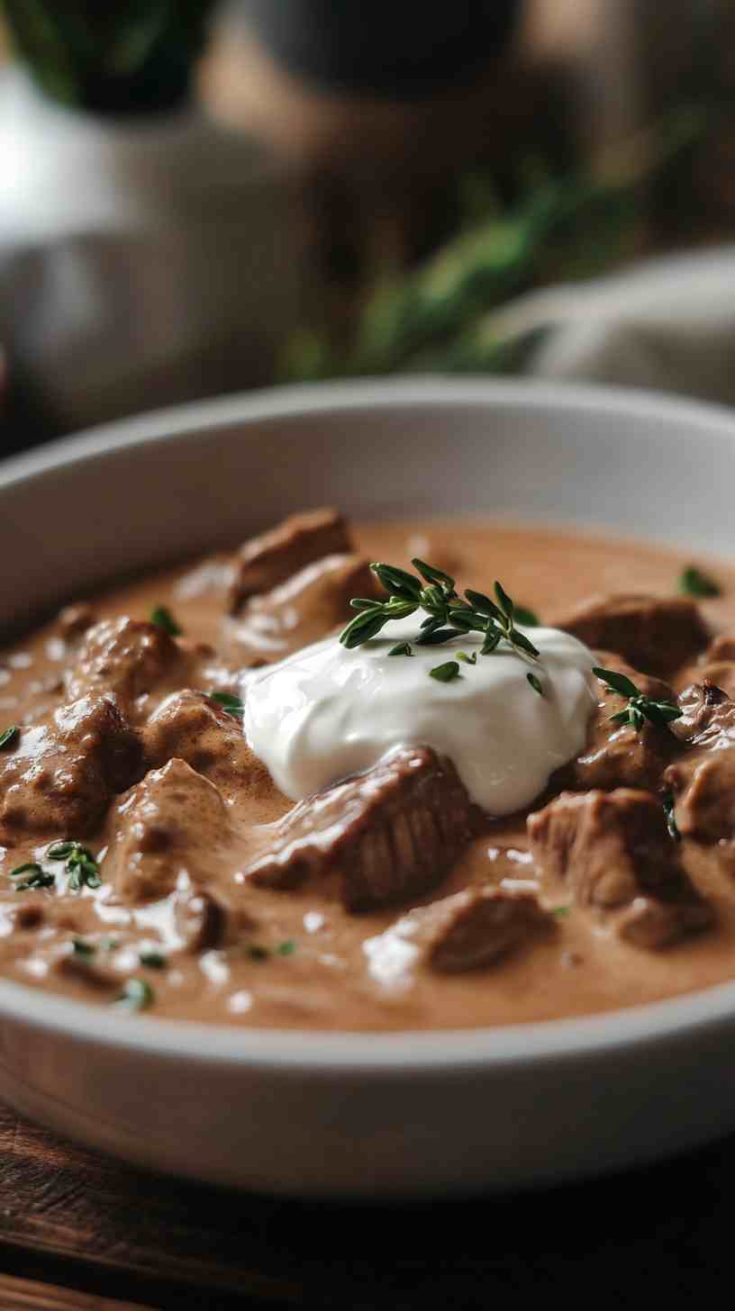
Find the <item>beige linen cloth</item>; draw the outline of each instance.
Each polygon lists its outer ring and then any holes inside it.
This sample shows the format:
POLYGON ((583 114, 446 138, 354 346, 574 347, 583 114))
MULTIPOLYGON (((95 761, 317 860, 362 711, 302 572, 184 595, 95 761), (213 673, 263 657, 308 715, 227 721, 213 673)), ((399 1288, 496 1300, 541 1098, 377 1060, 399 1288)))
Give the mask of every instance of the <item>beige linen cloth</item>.
POLYGON ((694 254, 655 259, 634 267, 631 271, 590 282, 552 287, 528 294, 493 316, 493 322, 503 336, 544 330, 527 368, 535 376, 606 383, 676 392, 728 404, 735 404, 735 244, 694 254))

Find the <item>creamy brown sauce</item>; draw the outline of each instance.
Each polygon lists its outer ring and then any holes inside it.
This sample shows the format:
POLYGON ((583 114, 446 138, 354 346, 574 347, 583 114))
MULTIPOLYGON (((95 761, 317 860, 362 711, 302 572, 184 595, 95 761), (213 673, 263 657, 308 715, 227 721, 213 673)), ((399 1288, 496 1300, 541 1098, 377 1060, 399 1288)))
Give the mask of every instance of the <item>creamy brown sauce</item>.
MULTIPOLYGON (((106 877, 116 800, 97 829, 83 840, 100 861, 101 887, 65 894, 60 874, 52 890, 16 892, 10 870, 43 857, 55 833, 22 838, 2 850, 0 870, 0 971, 23 984, 110 1006, 126 978, 145 978, 154 992, 153 1014, 250 1026, 331 1030, 445 1028, 500 1025, 610 1010, 687 992, 732 978, 735 972, 735 879, 718 864, 716 851, 684 843, 684 863, 694 882, 715 906, 717 928, 663 952, 645 952, 619 940, 603 917, 572 907, 565 886, 540 886, 528 856, 524 817, 486 825, 434 895, 439 897, 475 883, 517 881, 539 889, 545 905, 564 908, 550 936, 492 968, 452 976, 419 969, 388 987, 372 978, 363 944, 393 925, 405 907, 357 915, 346 913, 330 888, 311 885, 285 892, 252 887, 242 878, 255 826, 276 819, 291 806, 260 773, 251 784, 224 789, 228 832, 223 840, 216 811, 204 806, 191 852, 192 871, 236 907, 243 926, 237 940, 197 952, 170 946, 171 898, 130 906, 106 877), (72 936, 93 947, 98 980, 81 957, 68 966, 72 936), (41 907, 38 922, 18 923, 20 903, 41 907), (140 951, 164 956, 164 965, 140 965, 140 951)), ((458 521, 441 523, 365 524, 354 529, 357 546, 366 556, 405 565, 415 553, 455 572, 462 583, 483 587, 499 576, 518 602, 536 609, 543 620, 591 594, 632 591, 671 595, 687 557, 648 545, 532 528, 458 521)), ((260 657, 271 658, 321 634, 311 629, 299 639, 286 604, 276 626, 268 631, 225 614, 226 556, 160 574, 105 592, 90 602, 96 617, 127 615, 146 620, 155 606, 168 605, 188 641, 210 643, 214 653, 197 671, 197 687, 218 685, 218 658, 234 667, 260 657)), ((55 621, 5 652, 0 662, 0 724, 32 725, 62 702, 61 677, 72 656, 55 621)), ((715 632, 735 632, 735 567, 712 566, 724 590, 721 597, 703 602, 702 610, 715 632)), ((176 687, 192 686, 180 670, 151 695, 148 712, 176 687)))

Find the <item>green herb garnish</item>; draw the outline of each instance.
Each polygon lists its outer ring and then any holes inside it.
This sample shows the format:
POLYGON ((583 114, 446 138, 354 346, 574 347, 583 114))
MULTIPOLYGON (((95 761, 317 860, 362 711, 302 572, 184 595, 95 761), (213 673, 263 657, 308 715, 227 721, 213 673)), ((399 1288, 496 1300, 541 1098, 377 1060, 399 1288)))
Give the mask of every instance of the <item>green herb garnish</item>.
POLYGON ((388 651, 388 656, 392 657, 399 656, 413 656, 413 652, 410 643, 406 642, 402 642, 397 644, 388 651))
POLYGON ((147 968, 162 969, 166 967, 168 963, 166 956, 154 949, 148 949, 144 948, 139 951, 139 960, 141 965, 147 968))
POLYGON ((254 961, 263 961, 269 957, 270 953, 268 948, 260 944, 251 943, 246 946, 245 950, 248 957, 254 961))
POLYGON ((686 595, 702 598, 720 596, 722 588, 713 578, 694 566, 688 566, 682 572, 679 579, 679 590, 686 595))
POLYGON ((504 641, 521 656, 536 660, 540 657, 537 648, 516 626, 520 613, 527 619, 530 611, 517 611, 514 603, 499 582, 495 583, 495 600, 468 588, 461 597, 456 590, 455 580, 443 571, 416 557, 412 562, 417 574, 383 563, 373 563, 370 567, 389 596, 387 601, 370 601, 366 598, 356 598, 350 604, 359 612, 340 633, 340 641, 349 649, 356 648, 377 635, 387 623, 423 611, 425 615, 414 642, 418 645, 437 645, 474 631, 485 635, 480 654, 490 654, 504 641))
POLYGON ((551 914, 557 918, 565 918, 570 912, 572 908, 570 905, 559 905, 551 909, 551 914))
POLYGON ((528 672, 526 676, 531 687, 541 696, 545 696, 544 688, 539 678, 533 672, 528 672))
POLYGON ((278 945, 275 949, 275 954, 281 956, 290 956, 296 951, 296 942, 293 940, 285 940, 278 945))
POLYGON ((150 622, 164 631, 172 637, 180 636, 183 630, 173 616, 169 608, 163 605, 159 605, 152 610, 150 614, 150 622))
POLYGON ((670 722, 682 717, 682 709, 672 701, 657 701, 641 693, 637 686, 626 675, 600 667, 594 667, 592 671, 598 679, 616 694, 628 700, 627 708, 609 717, 612 722, 631 726, 637 731, 641 731, 646 720, 654 725, 666 728, 670 722))
POLYGON ((432 668, 429 672, 430 676, 436 680, 445 683, 451 682, 461 677, 459 665, 457 661, 451 660, 432 668))
POLYGON ((539 627, 540 621, 535 611, 528 608, 516 605, 515 608, 515 622, 526 627, 539 627))
POLYGON ((7 748, 14 744, 20 736, 20 728, 16 725, 12 725, 4 730, 0 735, 0 750, 7 748))
POLYGON ((83 959, 91 959, 96 953, 96 948, 94 944, 88 942, 84 939, 80 937, 73 937, 71 941, 73 954, 83 959))
POLYGON ((135 1012, 148 1008, 154 1001, 155 994, 149 983, 142 979, 134 977, 127 980, 113 1003, 117 1008, 135 1012))
POLYGON ((95 889, 101 886, 98 863, 88 848, 77 841, 54 843, 47 851, 47 858, 54 861, 64 861, 66 870, 69 876, 67 890, 77 892, 84 887, 95 889))
POLYGON ((681 841, 681 834, 676 821, 675 812, 675 801, 672 792, 668 792, 663 797, 662 804, 666 820, 668 830, 671 837, 676 841, 681 841))
POLYGON ((219 705, 226 713, 239 720, 242 720, 244 713, 244 703, 241 698, 233 694, 226 692, 214 690, 210 690, 206 694, 210 700, 219 705))
POLYGON ((458 660, 473 666, 477 664, 477 653, 476 651, 471 654, 469 654, 463 651, 456 652, 456 655, 458 660))
POLYGON ((10 871, 10 878, 18 878, 25 874, 29 875, 20 883, 16 884, 14 891, 18 892, 38 888, 47 888, 53 886, 55 882, 55 875, 47 871, 37 862, 27 862, 10 871))

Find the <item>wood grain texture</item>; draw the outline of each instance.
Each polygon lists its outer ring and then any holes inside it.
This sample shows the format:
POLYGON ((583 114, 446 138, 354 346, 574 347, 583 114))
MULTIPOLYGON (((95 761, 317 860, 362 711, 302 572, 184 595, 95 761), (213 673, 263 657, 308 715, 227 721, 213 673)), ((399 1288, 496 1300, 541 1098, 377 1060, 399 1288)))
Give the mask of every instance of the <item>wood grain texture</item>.
POLYGON ((687 1158, 606 1180, 515 1197, 394 1207, 296 1202, 254 1197, 145 1175, 64 1143, 2 1110, 0 1114, 0 1270, 3 1251, 15 1253, 14 1274, 24 1274, 23 1259, 33 1260, 33 1278, 45 1279, 44 1260, 73 1259, 90 1274, 85 1287, 111 1298, 132 1296, 120 1278, 137 1278, 136 1297, 156 1307, 309 1306, 359 1311, 375 1308, 481 1308, 562 1297, 565 1303, 624 1308, 650 1300, 671 1309, 703 1295, 707 1282, 723 1276, 731 1239, 731 1197, 735 1174, 735 1141, 714 1145, 687 1158))

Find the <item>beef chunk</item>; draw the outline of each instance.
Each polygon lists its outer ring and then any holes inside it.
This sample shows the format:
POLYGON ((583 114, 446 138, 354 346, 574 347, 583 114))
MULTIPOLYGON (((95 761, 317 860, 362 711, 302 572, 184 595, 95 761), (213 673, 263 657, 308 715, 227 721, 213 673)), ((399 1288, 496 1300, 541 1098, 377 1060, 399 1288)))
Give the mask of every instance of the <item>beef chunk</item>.
POLYGON ((79 838, 91 833, 101 819, 112 796, 130 785, 140 775, 141 749, 139 739, 124 722, 115 704, 107 697, 88 696, 57 709, 47 722, 22 731, 16 751, 3 754, 0 766, 0 833, 3 841, 12 844, 25 834, 33 833, 79 838))
POLYGON ((238 625, 239 636, 246 642, 271 657, 280 657, 327 635, 336 625, 344 623, 350 617, 349 602, 352 596, 376 596, 376 581, 366 560, 356 555, 331 555, 307 566, 281 585, 249 602, 238 625))
POLYGON ((543 810, 528 817, 527 826, 535 862, 544 875, 567 882, 579 905, 611 909, 631 905, 641 898, 667 907, 666 914, 649 908, 641 923, 642 907, 622 921, 620 929, 629 940, 645 945, 644 937, 655 938, 654 928, 670 941, 712 921, 706 907, 680 863, 677 847, 670 837, 662 807, 654 796, 626 788, 608 793, 595 791, 583 794, 562 794, 543 810), (699 908, 702 915, 692 916, 691 907, 699 908))
POLYGON ((665 675, 688 661, 707 644, 709 635, 696 604, 688 598, 661 598, 631 594, 594 598, 570 613, 560 616, 554 621, 556 626, 572 634, 589 646, 612 651, 622 656, 636 668, 665 675))
POLYGON ((475 886, 411 911, 381 936, 370 941, 371 972, 381 975, 384 956, 389 969, 393 961, 407 965, 420 964, 437 973, 456 973, 490 967, 510 953, 528 945, 553 928, 553 917, 542 909, 536 897, 528 893, 513 893, 489 886, 475 886), (405 943, 415 949, 409 955, 401 950, 405 943))
POLYGON ((706 679, 701 682, 692 684, 681 693, 678 700, 682 712, 681 719, 672 722, 672 731, 682 742, 691 747, 718 748, 735 745, 735 703, 724 689, 706 679))
POLYGON ((251 597, 271 590, 310 563, 333 554, 351 552, 352 546, 347 528, 339 512, 332 509, 320 509, 291 516, 270 531, 246 542, 240 549, 236 557, 229 596, 230 613, 237 613, 245 601, 251 597))
MULTIPOLYGON (((588 741, 584 753, 573 765, 573 783, 582 789, 600 788, 606 790, 621 787, 656 788, 659 784, 664 770, 676 750, 676 741, 667 729, 646 721, 640 731, 630 726, 613 723, 611 717, 624 707, 625 701, 598 681, 598 704, 590 722, 588 741)), ((597 652, 597 664, 625 675, 633 681, 643 694, 658 700, 676 700, 673 690, 664 682, 640 673, 614 653, 597 652)))
POLYGON ((284 888, 295 886, 311 875, 337 874, 342 900, 349 911, 360 912, 422 894, 433 888, 456 859, 471 835, 472 806, 452 764, 426 747, 402 748, 394 752, 369 771, 351 778, 296 806, 281 820, 260 830, 264 848, 248 870, 254 884, 284 888))
POLYGON ((181 760, 173 759, 161 769, 151 771, 118 802, 110 844, 104 864, 105 875, 125 902, 142 903, 168 896, 181 882, 187 890, 193 882, 205 884, 219 867, 221 846, 229 831, 227 808, 217 788, 181 760))
POLYGON ((704 658, 705 662, 724 661, 731 661, 735 662, 735 636, 720 635, 713 639, 705 654, 704 658))
POLYGON ((735 838, 735 703, 719 686, 706 682, 690 686, 681 695, 682 718, 676 722, 677 733, 690 749, 667 769, 664 776, 665 782, 674 794, 676 822, 682 835, 707 843, 735 838))
POLYGON ((68 693, 74 698, 92 691, 108 693, 129 709, 138 698, 152 690, 180 662, 181 654, 175 641, 158 625, 125 617, 101 621, 87 631, 77 653, 77 658, 68 675, 68 693))
POLYGON ((709 929, 714 921, 712 909, 708 903, 701 899, 666 902, 655 898, 645 896, 636 898, 630 906, 623 911, 616 925, 617 934, 623 940, 647 950, 663 950, 692 935, 709 929))
POLYGON ((65 607, 60 611, 57 621, 61 635, 67 643, 74 642, 95 623, 96 618, 91 606, 86 603, 76 603, 65 607))
POLYGON ((226 790, 247 780, 249 789, 271 786, 266 769, 246 744, 241 723, 202 692, 184 690, 172 694, 164 700, 149 720, 142 734, 146 762, 149 767, 160 767, 174 757, 184 760, 193 769, 211 779, 217 786, 226 790))

